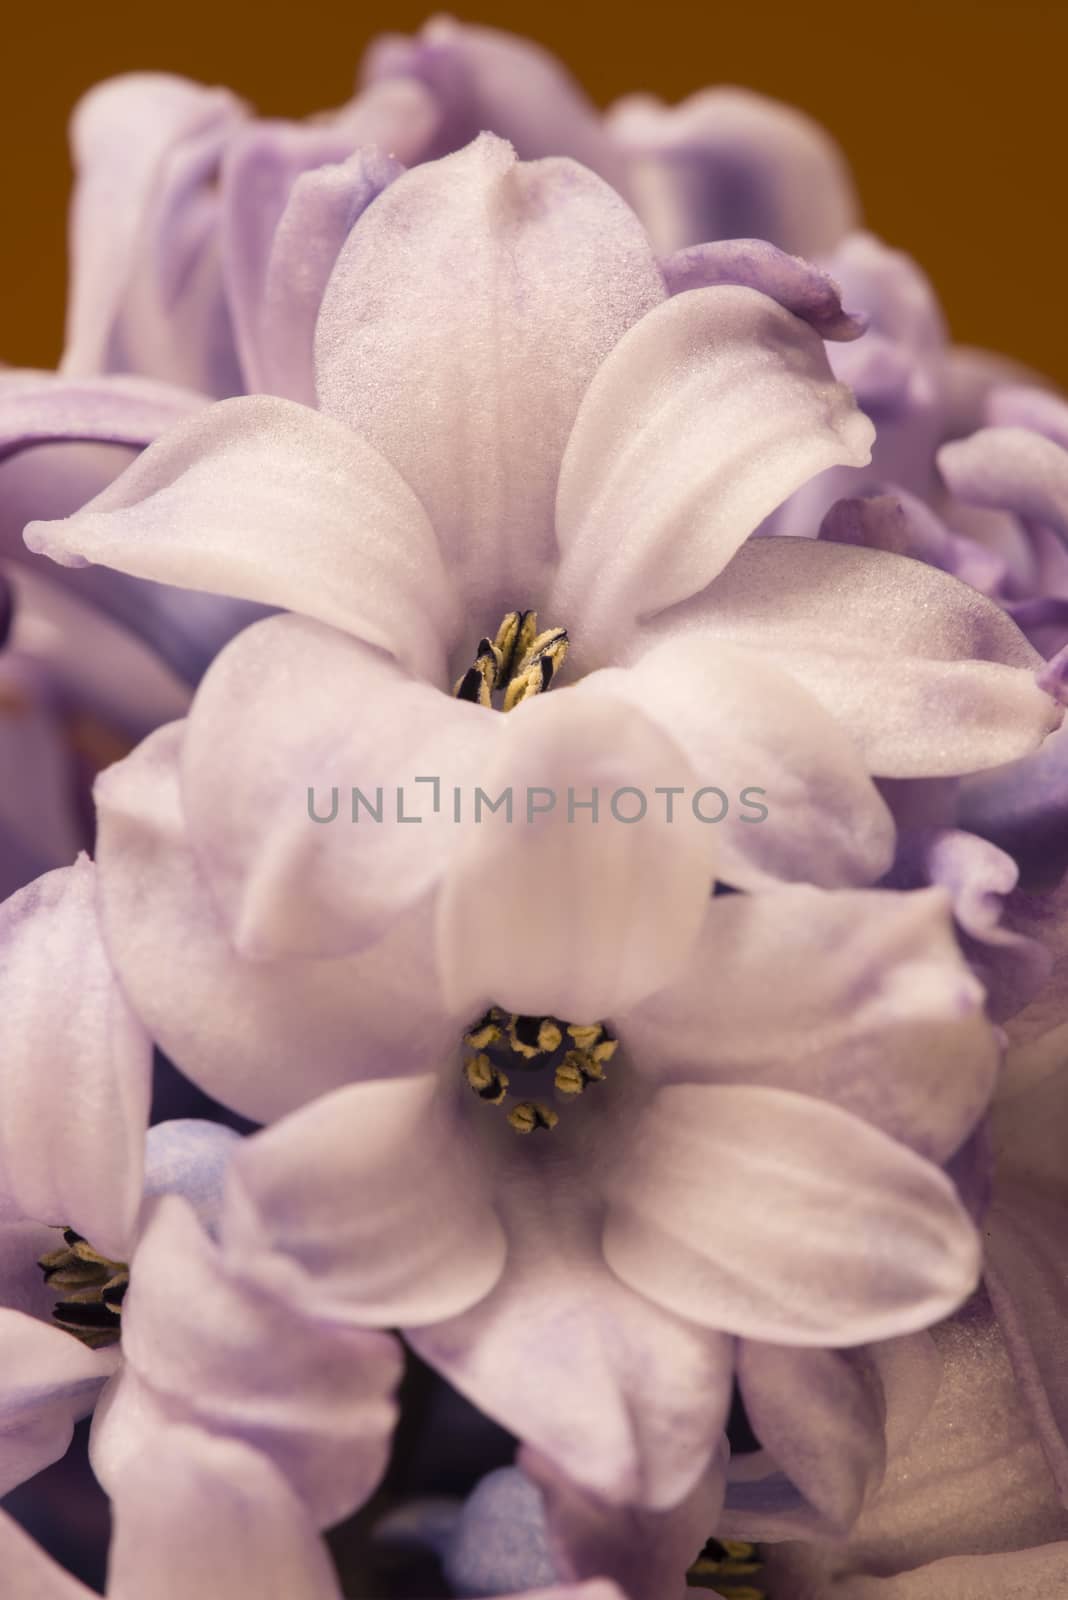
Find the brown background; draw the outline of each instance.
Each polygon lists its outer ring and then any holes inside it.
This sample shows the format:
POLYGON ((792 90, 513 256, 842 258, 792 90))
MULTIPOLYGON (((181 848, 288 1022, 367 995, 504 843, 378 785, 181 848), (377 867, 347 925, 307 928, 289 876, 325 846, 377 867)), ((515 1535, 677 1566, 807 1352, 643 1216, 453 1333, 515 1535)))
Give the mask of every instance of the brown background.
MULTIPOLYGON (((1068 322, 1063 315, 1067 199, 1063 161, 1068 100, 1068 4, 899 3, 892 7, 804 3, 786 7, 745 0, 689 6, 658 0, 634 10, 547 0, 498 0, 464 7, 458 14, 533 36, 565 58, 599 103, 641 87, 675 100, 707 82, 739 82, 798 104, 830 127, 852 159, 871 228, 920 259, 935 282, 958 340, 999 348, 1068 382, 1068 322)), ((7 231, 0 257, 0 359, 20 364, 51 365, 61 348, 65 209, 69 181, 64 122, 79 93, 102 76, 137 68, 167 69, 233 87, 268 113, 300 115, 345 99, 363 43, 382 29, 412 31, 427 14, 424 5, 381 1, 344 7, 303 0, 236 5, 223 0, 117 0, 89 6, 82 0, 11 0, 4 24, 0 151, 7 231)))

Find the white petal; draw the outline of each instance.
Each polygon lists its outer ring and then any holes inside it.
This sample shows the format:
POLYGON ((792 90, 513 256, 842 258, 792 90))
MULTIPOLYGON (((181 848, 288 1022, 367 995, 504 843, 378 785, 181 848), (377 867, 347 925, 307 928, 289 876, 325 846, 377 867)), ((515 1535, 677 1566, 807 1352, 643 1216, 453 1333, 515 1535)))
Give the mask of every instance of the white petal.
POLYGON ((507 719, 416 679, 381 652, 307 618, 283 615, 248 628, 216 659, 199 688, 182 751, 182 789, 191 842, 239 952, 258 957, 346 954, 380 939, 400 915, 435 887, 465 833, 453 820, 452 789, 461 786, 469 812, 475 787, 486 778, 507 719))
POLYGON ((390 934, 364 954, 344 960, 254 961, 240 957, 230 942, 186 838, 177 785, 177 760, 183 726, 173 725, 144 742, 132 756, 109 769, 97 784, 101 912, 110 952, 137 1012, 170 1059, 212 1096, 254 1120, 269 1120, 353 1079, 424 1071, 455 1046, 465 1018, 450 1015, 442 1002, 433 963, 432 920, 421 904, 400 918, 390 934))
POLYGON ((553 615, 570 628, 581 651, 603 662, 634 623, 702 590, 765 517, 813 475, 835 464, 862 465, 869 459, 873 430, 845 387, 834 382, 819 335, 775 302, 747 287, 723 286, 683 294, 658 307, 624 337, 597 374, 581 406, 561 470, 556 523, 563 561, 552 599, 553 615))
POLYGON ((232 400, 208 408, 159 439, 86 508, 61 522, 29 524, 29 547, 69 566, 98 562, 138 576, 193 589, 211 590, 300 611, 396 653, 411 666, 432 676, 443 675, 442 648, 455 623, 451 590, 426 513, 393 469, 370 445, 337 423, 295 403, 263 396, 232 400))
POLYGON ((710 826, 701 827, 688 807, 671 822, 656 786, 697 787, 679 748, 645 716, 590 678, 585 684, 529 699, 507 714, 497 757, 485 775, 485 791, 492 800, 511 789, 512 819, 499 810, 469 833, 446 873, 439 900, 438 941, 443 987, 452 1007, 476 1010, 490 1000, 519 1013, 600 1019, 661 986, 677 968, 701 925, 712 882, 708 862, 710 826), (598 813, 585 809, 596 790, 598 813))
POLYGON ((638 220, 600 178, 566 160, 519 165, 509 144, 485 134, 456 155, 413 169, 392 185, 361 217, 343 250, 325 296, 317 334, 317 386, 322 409, 360 431, 393 463, 424 504, 482 631, 495 629, 501 610, 537 604, 553 554, 553 509, 560 459, 584 390, 597 368, 627 328, 665 296, 664 284, 638 220))
POLYGON ((491 1290, 504 1265, 505 1241, 490 1204, 484 1178, 446 1095, 438 1096, 435 1076, 357 1084, 324 1097, 246 1141, 231 1164, 222 1234, 224 1247, 241 1269, 312 1314, 361 1325, 394 1326, 437 1321, 465 1310, 491 1290))
POLYGON ((694 631, 750 646, 785 668, 841 722, 859 748, 870 772, 886 777, 947 776, 999 765, 1033 750, 1060 721, 1063 712, 1034 682, 1042 661, 1007 614, 993 602, 950 575, 900 555, 809 539, 765 537, 747 542, 704 594, 658 619, 649 634, 656 639, 694 631))
POLYGON ((678 1086, 664 1089, 643 1116, 609 1181, 611 1202, 604 1239, 605 1258, 623 1280, 678 1314, 745 1337, 799 1346, 842 1346, 888 1337, 927 1326, 955 1309, 977 1284, 980 1242, 951 1184, 939 1169, 861 1120, 815 1098, 767 1088, 678 1086))
POLYGON ((10 898, 0 909, 0 1009, 3 1069, 0 1073, 0 1155, 5 1193, 25 1216, 57 1225, 72 1225, 107 1256, 125 1258, 139 1205, 150 1088, 151 1041, 128 1005, 104 947, 97 916, 95 869, 84 856, 72 867, 53 871, 10 898))

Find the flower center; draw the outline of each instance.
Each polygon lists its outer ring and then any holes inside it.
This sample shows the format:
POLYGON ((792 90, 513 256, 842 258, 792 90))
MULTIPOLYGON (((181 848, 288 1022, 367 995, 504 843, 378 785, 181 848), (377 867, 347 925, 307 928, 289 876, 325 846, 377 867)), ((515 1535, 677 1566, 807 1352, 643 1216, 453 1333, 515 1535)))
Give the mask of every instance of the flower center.
POLYGON ((129 1282, 129 1267, 99 1254, 74 1228, 63 1228, 64 1247, 40 1256, 39 1261, 47 1286, 63 1296, 53 1308, 52 1317, 59 1325, 91 1348, 98 1348, 115 1343, 120 1337, 121 1307, 129 1282))
MULTIPOLYGON (((474 1093, 491 1104, 503 1105, 509 1096, 511 1072, 538 1077, 549 1092, 566 1102, 584 1093, 588 1085, 605 1080, 605 1066, 618 1048, 618 1041, 610 1035, 603 1023, 579 1024, 564 1022, 549 1016, 538 1017, 524 1016, 493 1007, 464 1035, 464 1043, 470 1053, 462 1066, 465 1080, 474 1093)), ((560 1118, 544 1098, 524 1099, 514 1102, 506 1117, 512 1128, 521 1133, 552 1129, 560 1118)))
POLYGON ((501 695, 500 709, 507 712, 529 697, 547 690, 566 658, 569 640, 564 628, 551 628, 538 633, 536 611, 512 611, 505 616, 493 640, 483 637, 480 641, 474 662, 457 682, 454 691, 457 698, 493 709, 495 692, 501 695))

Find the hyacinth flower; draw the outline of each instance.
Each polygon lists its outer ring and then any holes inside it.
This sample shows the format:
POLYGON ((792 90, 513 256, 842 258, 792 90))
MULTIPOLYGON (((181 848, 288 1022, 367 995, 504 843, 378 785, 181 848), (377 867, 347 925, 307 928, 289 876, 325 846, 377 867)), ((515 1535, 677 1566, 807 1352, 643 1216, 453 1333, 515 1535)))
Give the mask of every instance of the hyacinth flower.
MULTIPOLYGON (((322 778, 323 717, 340 721, 329 740, 361 778, 401 778, 439 742, 458 776, 514 770, 540 741, 562 742, 568 724, 603 721, 602 742, 620 699, 627 698, 631 765, 678 770, 649 714, 685 741, 694 770, 722 745, 722 721, 747 726, 749 770, 812 762, 788 829, 726 828, 737 886, 802 875, 828 882, 872 881, 888 864, 885 814, 862 774, 929 777, 999 763, 1035 745, 1060 715, 1032 681, 1037 659, 997 611, 920 566, 808 541, 743 541, 770 506, 833 459, 861 461, 868 429, 828 377, 820 338, 798 317, 751 287, 725 284, 668 295, 664 277, 632 215, 593 177, 572 166, 515 167, 507 148, 487 138, 460 155, 400 177, 360 215, 331 274, 316 328, 320 412, 264 398, 225 402, 170 433, 82 515, 30 532, 31 544, 68 563, 105 562, 141 576, 231 591, 305 614, 255 628, 204 685, 189 732, 215 750, 239 680, 253 675, 268 719, 306 690, 317 707, 301 707, 308 784, 322 778), (552 669, 546 639, 586 681, 549 696, 524 693, 507 718, 480 715, 513 669, 496 637, 516 602, 549 622, 537 670, 552 669), (438 264, 436 296, 403 278, 412 227, 438 264), (317 693, 341 674, 377 714, 353 729, 337 697, 317 693), (609 237, 616 252, 611 299, 602 292, 609 237), (705 680, 720 701, 669 692, 705 680), (527 214, 488 210, 529 193, 527 214), (379 728, 393 723, 399 746, 384 752, 379 728), (882 672, 882 648, 899 653, 898 670, 882 672), (902 590, 892 617, 883 599, 891 582, 902 590), (457 679, 469 686, 453 701, 440 693, 457 679), (510 329, 503 364, 496 345, 501 327, 510 329), (861 748, 859 764, 831 719, 861 748), (634 665, 616 678, 590 669, 634 665), (562 253, 552 223, 568 231, 562 253)), ((300 818, 274 838, 274 775, 258 760, 262 742, 244 714, 233 752, 256 751, 255 772, 187 756, 201 775, 188 786, 190 811, 263 817, 271 868, 261 874, 260 825, 243 826, 221 873, 206 865, 243 947, 338 954, 376 937, 392 910, 413 902, 445 868, 463 830, 312 830, 300 818)), ((650 914, 645 958, 653 981, 687 930, 673 908, 666 924, 650 914)), ((691 873, 690 932, 702 912, 700 875, 691 873)), ((742 779, 745 740, 720 762, 742 779)), ((286 779, 301 755, 290 742, 286 779)))
MULTIPOLYGON (((76 1419, 109 1402, 108 1380, 123 1370, 127 1290, 139 1274, 161 1273, 178 1291, 188 1312, 199 1293, 195 1334, 184 1344, 181 1392, 159 1418, 246 1440, 276 1457, 323 1522, 348 1513, 372 1491, 384 1467, 395 1414, 391 1394, 401 1367, 395 1342, 386 1335, 317 1327, 261 1292, 244 1291, 236 1278, 194 1282, 197 1251, 210 1252, 225 1167, 239 1141, 234 1131, 217 1123, 181 1120, 158 1124, 146 1132, 152 1044, 127 1007, 100 944, 94 908, 94 870, 84 857, 73 867, 47 875, 9 899, 2 909, 3 1074, 0 1161, 3 1272, 0 1294, 7 1361, 0 1389, 3 1488, 14 1487, 64 1452, 76 1419), (189 1269, 179 1255, 156 1261, 153 1251, 156 1213, 170 1201, 185 1223, 189 1269), (53 1003, 57 983, 65 996, 62 1008, 53 1003)), ((108 1474, 118 1472, 113 1445, 108 1474)))
MULTIPOLYGON (((862 1338, 866 1329, 923 1325, 969 1290, 977 1267, 972 1233, 945 1180, 906 1145, 940 1160, 963 1140, 988 1097, 996 1055, 938 897, 797 891, 726 899, 717 909, 735 910, 718 955, 723 985, 710 989, 699 953, 691 981, 617 1025, 623 1051, 544 1134, 521 1135, 497 1107, 470 1093, 461 1054, 442 1031, 440 1084, 424 1078, 353 1085, 321 1100, 244 1146, 235 1185, 233 1235, 221 1237, 246 1272, 324 1318, 404 1326, 411 1344, 480 1404, 606 1500, 674 1502, 706 1468, 727 1412, 733 1363, 724 1327, 749 1334, 747 1368, 755 1391, 770 1387, 766 1442, 803 1481, 816 1465, 789 1421, 804 1395, 820 1416, 833 1454, 842 1441, 826 1422, 840 1407, 850 1418, 847 1475, 869 1472, 874 1421, 844 1361, 802 1344, 862 1338), (688 1229, 675 1283, 665 1274, 667 1243, 645 1249, 669 1216, 688 1229), (817 922, 827 942, 815 965, 789 956, 803 938, 809 952, 817 922), (808 1067, 788 1047, 798 1028, 814 1042, 808 1067), (780 1168, 747 1177, 749 1159, 765 1163, 773 1136, 780 1168), (767 970, 778 973, 778 1024, 765 1000, 767 970), (691 1166, 676 1136, 702 1128, 691 1166), (826 1194, 827 1171, 838 1171, 843 1188, 837 1206, 826 1194), (815 1230, 816 1214, 840 1218, 837 1237, 815 1230), (939 1060, 939 1115, 931 1100, 930 1060, 939 1060), (616 1246, 600 1239, 606 1198, 616 1246), (760 1148, 749 1151, 749 1127, 763 1129, 760 1148), (868 989, 872 1007, 858 1014, 855 996, 868 989), (857 1166, 843 1170, 840 1151, 855 1150, 857 1166), (817 971, 826 973, 831 991, 812 986, 817 971), (645 1075, 657 1061, 667 1082, 645 1075)), ((331 1051, 348 1076, 382 1073, 387 1049, 417 1068, 431 1044, 389 1036, 388 1010, 412 1027, 411 1009, 428 1001, 406 963, 391 996, 345 963, 250 966, 248 984, 224 1006, 204 994, 204 978, 227 960, 224 943, 199 926, 174 980, 224 1048, 275 1052, 274 1103, 307 1094, 331 1051)), ((188 855, 169 850, 168 875, 146 874, 161 806, 143 771, 124 840, 131 890, 159 908, 180 896, 192 870, 188 855)), ((159 959, 148 916, 124 896, 109 905, 109 929, 139 920, 147 967, 159 959)), ((160 1333, 144 1339, 146 1384, 151 1378, 160 1333)), ((156 1325, 167 1328, 178 1308, 161 1300, 156 1325)), ((706 1494, 702 1527, 715 1526, 715 1499, 706 1494)))

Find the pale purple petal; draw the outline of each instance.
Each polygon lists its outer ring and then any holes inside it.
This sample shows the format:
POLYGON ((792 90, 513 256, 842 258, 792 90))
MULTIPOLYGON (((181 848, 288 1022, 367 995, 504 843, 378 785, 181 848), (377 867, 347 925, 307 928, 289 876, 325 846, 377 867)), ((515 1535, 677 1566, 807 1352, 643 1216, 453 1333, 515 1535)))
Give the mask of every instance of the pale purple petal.
POLYGON ((0 658, 0 772, 18 776, 0 786, 0 900, 42 873, 71 863, 88 840, 85 827, 77 809, 78 777, 74 753, 68 743, 49 680, 36 665, 9 652, 0 658))
POLYGON ((870 317, 871 333, 855 345, 834 351, 833 362, 838 375, 855 387, 864 406, 876 394, 866 380, 869 362, 877 352, 889 349, 903 356, 908 366, 907 399, 912 406, 935 397, 947 342, 946 322, 931 283, 917 263, 905 253, 888 247, 873 234, 857 231, 842 242, 826 264, 849 303, 870 317))
POLYGON ((616 103, 607 114, 608 127, 628 158, 628 174, 637 208, 662 254, 709 240, 728 238, 765 238, 784 250, 813 258, 826 254, 857 221, 857 204, 845 159, 824 130, 802 112, 747 90, 723 87, 702 90, 677 106, 665 107, 650 96, 634 95, 616 103))
POLYGON ((1007 900, 1019 882, 1019 868, 1011 856, 987 840, 957 828, 916 829, 902 834, 898 858, 887 883, 894 888, 911 889, 925 885, 940 885, 952 895, 954 915, 970 965, 986 989, 988 1011, 999 1020, 1014 1015, 1038 992, 1050 973, 1051 958, 1041 941, 1012 927, 1007 900))
POLYGON ((369 83, 333 114, 334 127, 348 139, 348 153, 370 145, 407 166, 430 158, 431 146, 441 122, 441 109, 429 88, 415 77, 397 77, 369 83))
POLYGON ((946 356, 944 405, 945 439, 964 437, 988 422, 1030 426, 1023 418, 995 415, 992 407, 996 396, 1003 388, 1047 391, 1053 387, 1049 378, 1022 363, 1001 353, 966 345, 955 344, 948 349, 946 356))
MULTIPOLYGON (((10 570, 16 607, 9 644, 22 663, 47 680, 47 690, 38 689, 39 700, 49 702, 70 728, 86 713, 115 734, 135 740, 158 726, 184 714, 189 704, 190 690, 142 639, 126 630, 92 604, 87 593, 77 594, 75 585, 57 585, 39 562, 36 570, 21 566, 10 570)), ((146 596, 144 609, 152 615, 146 596)))
POLYGON ((310 1314, 358 1325, 418 1325, 458 1314, 490 1292, 503 1270, 506 1246, 477 1156, 462 1131, 449 1094, 439 1095, 435 1076, 355 1084, 321 1098, 246 1141, 232 1162, 222 1229, 223 1247, 235 1266, 310 1314))
POLYGON ((213 1237, 221 1211, 226 1172, 240 1140, 238 1133, 224 1124, 195 1118, 176 1118, 154 1124, 147 1131, 145 1145, 145 1171, 143 1191, 145 1207, 163 1195, 180 1195, 192 1209, 201 1225, 213 1237))
POLYGON ((873 485, 862 498, 838 499, 826 514, 819 529, 820 539, 881 550, 919 560, 949 573, 985 594, 998 595, 1008 574, 1004 560, 975 540, 952 532, 922 500, 899 487, 885 493, 873 485))
POLYGON ((247 361, 250 390, 259 389, 315 405, 314 334, 324 292, 342 246, 363 210, 404 170, 397 161, 373 148, 359 150, 341 166, 326 166, 297 178, 277 227, 265 271, 258 317, 255 324, 255 351, 247 361))
MULTIPOLYGON (((180 153, 206 146, 215 153, 239 125, 245 112, 232 94, 162 73, 135 73, 109 80, 93 88, 75 108, 71 134, 77 176, 71 223, 73 267, 63 371, 77 376, 108 370, 144 371, 198 388, 214 353, 193 347, 177 365, 138 365, 129 346, 130 289, 138 273, 164 267, 152 257, 166 235, 153 238, 151 219, 166 197, 180 153)), ((166 262, 170 272, 189 267, 191 258, 166 262)), ((171 199, 182 200, 181 188, 171 199)))
POLYGON ((34 444, 68 440, 94 441, 142 447, 170 427, 201 409, 205 403, 203 395, 151 379, 125 375, 73 378, 49 372, 0 372, 0 457, 34 444))
POLYGON ((1062 725, 1036 752, 1008 765, 967 778, 961 789, 959 816, 962 826, 988 837, 1015 856, 1038 882, 1052 882, 1068 865, 1068 730, 1062 725))
POLYGON ((738 1348, 738 1381, 747 1416, 760 1443, 800 1495, 799 1505, 785 1518, 763 1508, 755 1495, 728 1502, 737 1505, 731 1518, 732 1532, 750 1540, 777 1539, 791 1532, 839 1538, 850 1531, 867 1493, 878 1485, 884 1466, 885 1451, 882 1412, 876 1395, 848 1354, 825 1350, 797 1349, 743 1340, 738 1348))
MULTIPOLYGON (((729 803, 725 818, 708 829, 719 879, 749 890, 770 887, 782 880, 816 882, 827 888, 871 882, 883 874, 893 857, 893 821, 846 733, 781 667, 753 651, 720 644, 715 638, 672 639, 639 658, 631 669, 607 669, 595 681, 635 705, 681 746, 700 781, 717 786, 729 803), (767 814, 761 821, 758 807, 766 803, 767 814)), ((710 813, 723 803, 712 797, 706 805, 710 813)), ((680 809, 691 806, 690 796, 678 799, 680 809)))
POLYGON ((947 444, 938 453, 938 466, 951 492, 968 505, 1011 511, 1023 518, 1046 524, 1068 541, 1068 450, 1053 440, 1019 426, 984 428, 967 438, 947 444))
MULTIPOLYGON (((307 396, 263 382, 260 354, 264 333, 264 293, 268 267, 276 232, 297 180, 305 173, 345 159, 353 149, 352 139, 331 120, 305 124, 263 119, 235 130, 226 150, 221 171, 220 245, 234 338, 247 392, 273 392, 304 401, 307 396)), ((319 242, 310 233, 305 242, 315 251, 319 242)))
POLYGON ((523 1144, 492 1108, 474 1103, 473 1117, 500 1121, 495 1207, 506 1228, 509 1254, 502 1278, 485 1298, 457 1318, 404 1332, 409 1343, 481 1409, 540 1451, 560 1471, 612 1503, 667 1509, 692 1490, 717 1447, 730 1401, 733 1353, 729 1339, 665 1311, 607 1271, 600 1251, 599 1167, 608 1141, 617 1160, 619 1134, 609 1122, 613 1105, 567 1107, 551 1136, 552 1149, 523 1144))
POLYGON ((844 1346, 922 1329, 956 1308, 977 1284, 980 1242, 949 1181, 935 1166, 860 1119, 813 1097, 765 1087, 678 1085, 661 1090, 606 1180, 610 1201, 604 1241, 605 1258, 622 1279, 677 1314, 749 1338, 798 1346, 844 1346))
POLYGON ((212 1437, 194 1428, 174 1426, 159 1430, 146 1451, 131 1456, 115 1479, 112 1508, 114 1531, 109 1568, 108 1600, 234 1600, 239 1595, 271 1600, 342 1600, 333 1565, 306 1510, 275 1467, 264 1457, 241 1442, 212 1437))
POLYGON ((407 172, 368 209, 352 230, 327 289, 317 333, 316 368, 320 405, 374 443, 420 497, 472 609, 475 629, 492 631, 504 609, 538 603, 554 553, 553 511, 560 460, 584 391, 597 368, 626 331, 665 296, 661 275, 638 221, 603 181, 567 160, 519 166, 509 145, 486 134, 455 156, 407 172))
POLYGON ((675 1506, 658 1511, 635 1505, 613 1505, 566 1479, 537 1450, 526 1446, 519 1454, 519 1465, 540 1487, 544 1496, 550 1549, 559 1570, 566 1577, 582 1578, 595 1573, 617 1581, 630 1600, 689 1600, 693 1592, 685 1583, 686 1568, 695 1560, 718 1520, 723 1497, 726 1451, 722 1447, 692 1491, 675 1506))
POLYGON ((561 470, 556 520, 562 560, 553 590, 552 611, 570 627, 584 660, 604 661, 618 635, 634 623, 698 592, 717 575, 749 535, 778 504, 815 474, 836 463, 864 464, 874 432, 846 389, 834 383, 819 336, 775 302, 751 289, 729 286, 681 294, 657 308, 621 341, 593 380, 582 404, 561 470))
MULTIPOLYGON (((51 586, 60 586, 147 642, 155 653, 187 681, 195 681, 222 644, 259 611, 248 603, 219 596, 178 591, 100 567, 68 568, 49 563, 27 550, 21 536, 30 519, 58 519, 78 510, 115 479, 135 457, 130 447, 78 442, 36 445, 0 463, 0 544, 4 553, 25 568, 43 569, 51 586)), ((70 644, 85 671, 96 665, 96 652, 76 649, 81 624, 70 644)))
POLYGON ((283 616, 253 626, 221 654, 201 683, 182 751, 182 787, 190 840, 238 951, 257 957, 343 954, 362 948, 385 934, 396 917, 436 887, 466 832, 453 822, 453 788, 461 786, 469 821, 475 786, 487 780, 507 720, 414 678, 382 652, 304 617, 283 616), (354 785, 365 800, 352 801, 354 785))
POLYGON ((362 65, 364 80, 377 87, 395 78, 407 77, 427 85, 437 106, 439 121, 432 153, 440 155, 467 144, 486 129, 511 142, 522 161, 549 156, 570 156, 623 191, 625 187, 624 164, 595 107, 559 61, 535 43, 492 28, 464 24, 444 15, 426 22, 417 37, 386 35, 372 42, 362 65))
POLYGON ((451 589, 425 511, 386 460, 348 429, 294 402, 263 396, 224 401, 167 433, 83 511, 58 524, 33 523, 26 533, 29 546, 69 566, 95 561, 145 578, 224 593, 300 611, 386 648, 433 674, 441 671, 442 637, 453 624, 451 589))
POLYGON ((1029 752, 1060 723, 1063 712, 1034 682, 1042 660, 999 606, 957 580, 926 565, 878 550, 850 547, 821 540, 768 537, 748 542, 704 594, 658 619, 648 632, 653 639, 697 630, 756 647, 795 676, 843 724, 860 749, 870 771, 884 777, 945 776, 997 766, 1029 752))
POLYGON ((376 947, 350 960, 276 962, 243 960, 229 941, 186 839, 177 786, 177 758, 183 730, 175 725, 152 737, 97 782, 101 913, 110 952, 133 1004, 166 1055, 206 1092, 255 1121, 271 1119, 353 1079, 424 1071, 454 1048, 467 1018, 450 1017, 442 1001, 434 964, 431 921, 424 906, 416 906, 376 947))
POLYGON ((1068 450, 1068 401, 1060 395, 1038 388, 1009 384, 992 389, 987 398, 985 421, 995 428, 1022 428, 1039 434, 1068 450))
POLYGON ((767 895, 717 897, 709 909, 701 939, 677 981, 618 1020, 623 1044, 643 1075, 668 1083, 748 1084, 796 1091, 833 1104, 941 1163, 963 1142, 988 1104, 999 1060, 996 1036, 984 1017, 982 990, 960 957, 944 892, 824 891, 795 885, 767 895))
POLYGON ((527 1593, 532 1586, 553 1587, 557 1574, 547 1544, 544 1502, 536 1485, 519 1468, 501 1468, 482 1478, 464 1504, 443 1553, 443 1570, 452 1590, 459 1595, 489 1595, 494 1592, 527 1593))
POLYGON ((97 919, 95 868, 83 857, 74 866, 50 873, 9 899, 0 910, 0 1014, 3 1020, 3 1071, 0 1075, 0 1158, 5 1193, 25 1216, 59 1225, 70 1224, 115 1260, 125 1258, 140 1201, 144 1134, 148 1116, 151 1042, 128 1005, 105 952, 97 919))
POLYGON ((661 784, 693 792, 695 776, 672 738, 623 697, 601 689, 598 674, 577 686, 528 699, 504 717, 502 735, 481 784, 492 799, 510 787, 514 812, 497 811, 466 834, 445 875, 438 902, 438 945, 443 987, 452 1008, 477 1014, 490 1000, 522 1014, 598 1019, 660 987, 679 965, 700 928, 712 883, 709 833, 688 808, 671 823, 653 791, 661 784), (500 936, 502 907, 523 907, 521 943, 500 936), (596 813, 587 808, 596 789, 596 813))
POLYGON ((93 1466, 107 1489, 131 1452, 151 1445, 157 1420, 194 1423, 210 1432, 241 1440, 268 1456, 304 1501, 319 1527, 337 1522, 359 1507, 375 1489, 385 1468, 397 1410, 393 1395, 404 1367, 398 1342, 387 1334, 320 1323, 229 1269, 186 1205, 172 1196, 157 1203, 135 1254, 121 1318, 124 1367, 93 1422, 93 1466))
POLYGON ((72 1437, 74 1422, 90 1412, 103 1383, 114 1370, 116 1351, 92 1351, 65 1332, 18 1311, 0 1307, 0 1340, 4 1353, 4 1373, 0 1393, 0 1494, 4 1494, 65 1454, 72 1437))
POLYGON ((735 238, 697 245, 678 251, 661 261, 661 268, 671 295, 689 290, 727 284, 741 285, 760 291, 809 324, 826 340, 854 340, 865 331, 868 317, 845 312, 839 286, 825 271, 798 256, 790 255, 762 239, 735 238))

